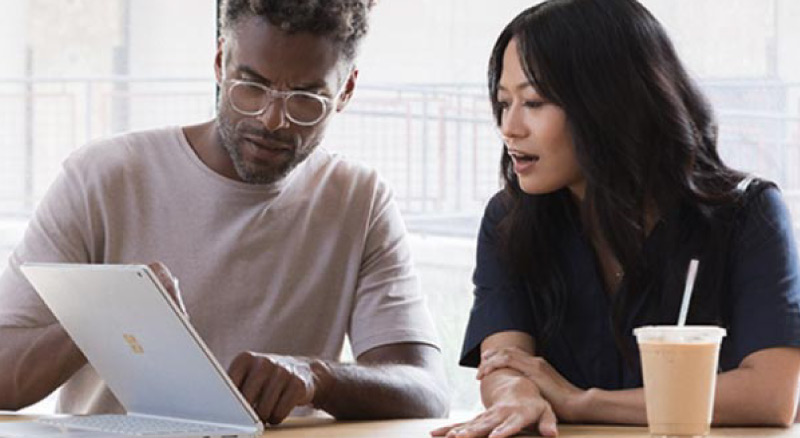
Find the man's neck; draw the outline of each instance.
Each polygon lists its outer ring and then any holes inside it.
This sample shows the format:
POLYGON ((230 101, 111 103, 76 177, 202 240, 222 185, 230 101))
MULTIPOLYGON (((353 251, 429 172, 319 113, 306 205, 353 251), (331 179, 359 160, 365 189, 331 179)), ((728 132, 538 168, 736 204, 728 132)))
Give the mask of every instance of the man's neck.
POLYGON ((227 154, 222 146, 217 124, 215 119, 201 124, 182 127, 186 139, 197 156, 209 169, 227 178, 232 179, 237 181, 241 181, 228 154, 227 154))

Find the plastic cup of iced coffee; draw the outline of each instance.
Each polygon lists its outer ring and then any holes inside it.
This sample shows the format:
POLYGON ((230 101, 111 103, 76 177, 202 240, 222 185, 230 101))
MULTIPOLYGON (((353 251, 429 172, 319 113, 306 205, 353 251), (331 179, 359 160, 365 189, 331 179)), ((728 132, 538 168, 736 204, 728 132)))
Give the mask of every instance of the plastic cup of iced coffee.
POLYGON ((706 436, 709 432, 713 409, 720 342, 726 333, 725 329, 712 326, 647 326, 634 329, 640 351, 649 431, 652 436, 671 437, 706 436))

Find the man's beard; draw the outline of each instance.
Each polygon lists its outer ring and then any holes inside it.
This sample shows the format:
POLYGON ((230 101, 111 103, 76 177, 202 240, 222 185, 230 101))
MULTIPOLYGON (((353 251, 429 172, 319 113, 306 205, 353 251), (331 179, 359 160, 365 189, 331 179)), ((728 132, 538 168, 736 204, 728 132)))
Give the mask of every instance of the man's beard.
POLYGON ((218 130, 222 146, 231 158, 235 171, 242 181, 251 184, 272 184, 283 179, 301 162, 307 158, 313 148, 305 148, 301 152, 300 139, 287 139, 279 137, 262 128, 249 127, 244 124, 239 124, 239 133, 229 117, 220 111, 217 118, 218 130), (266 142, 277 143, 282 143, 290 146, 285 153, 289 155, 289 159, 282 162, 275 166, 260 166, 256 168, 245 161, 240 148, 245 146, 244 130, 249 137, 262 139, 266 142))

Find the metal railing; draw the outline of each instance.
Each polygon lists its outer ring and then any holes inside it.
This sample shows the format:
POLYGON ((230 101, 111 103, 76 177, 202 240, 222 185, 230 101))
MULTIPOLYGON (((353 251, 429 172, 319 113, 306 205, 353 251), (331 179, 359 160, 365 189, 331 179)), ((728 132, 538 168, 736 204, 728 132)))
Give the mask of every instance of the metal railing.
MULTIPOLYGON (((487 96, 483 86, 428 85, 424 86, 360 86, 349 108, 332 121, 325 143, 328 148, 375 167, 393 187, 400 206, 412 227, 420 227, 434 233, 473 234, 485 202, 499 187, 498 167, 501 148, 491 121, 487 96)), ((0 139, 0 215, 27 215, 59 171, 61 161, 72 151, 89 140, 129 130, 193 123, 211 118, 215 111, 214 84, 212 78, 45 78, 0 80, 0 127, 4 134, 0 139)), ((732 166, 762 175, 779 183, 796 218, 800 213, 800 83, 726 81, 702 83, 718 111, 721 154, 732 166)))

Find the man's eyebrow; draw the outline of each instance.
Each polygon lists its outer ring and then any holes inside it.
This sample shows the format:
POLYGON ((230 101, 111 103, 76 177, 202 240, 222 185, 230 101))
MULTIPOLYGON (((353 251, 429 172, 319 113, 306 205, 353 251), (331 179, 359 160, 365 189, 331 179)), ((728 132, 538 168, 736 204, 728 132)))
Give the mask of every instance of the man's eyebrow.
MULTIPOLYGON (((261 83, 268 86, 272 86, 272 81, 259 74, 254 68, 246 65, 239 65, 236 70, 242 74, 249 76, 261 83)), ((292 86, 292 90, 307 91, 318 91, 324 89, 327 84, 323 81, 316 81, 303 84, 302 83, 292 86)))
POLYGON ((321 90, 324 90, 327 84, 324 83, 324 81, 315 81, 317 82, 312 82, 304 84, 299 84, 291 88, 295 90, 302 91, 317 92, 321 90))
POLYGON ((261 75, 253 68, 246 65, 239 65, 236 70, 241 73, 246 75, 251 76, 258 81, 266 85, 270 85, 271 81, 261 75))

